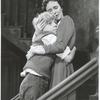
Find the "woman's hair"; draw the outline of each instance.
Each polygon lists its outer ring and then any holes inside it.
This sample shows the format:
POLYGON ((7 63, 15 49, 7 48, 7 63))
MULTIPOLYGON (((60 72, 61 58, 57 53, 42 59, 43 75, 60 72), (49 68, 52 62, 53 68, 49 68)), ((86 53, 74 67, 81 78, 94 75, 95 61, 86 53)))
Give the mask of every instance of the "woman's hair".
POLYGON ((63 0, 43 0, 42 5, 42 11, 46 11, 46 7, 49 1, 51 1, 58 2, 62 9, 63 7, 63 0))

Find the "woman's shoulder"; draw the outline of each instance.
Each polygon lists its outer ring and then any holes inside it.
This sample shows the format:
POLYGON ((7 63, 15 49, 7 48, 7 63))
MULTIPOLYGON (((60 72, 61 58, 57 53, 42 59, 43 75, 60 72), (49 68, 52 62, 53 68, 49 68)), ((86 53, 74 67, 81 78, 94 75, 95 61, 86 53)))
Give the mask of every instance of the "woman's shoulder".
POLYGON ((68 15, 65 15, 63 18, 64 21, 68 20, 67 21, 69 20, 72 21, 74 20, 68 15))
POLYGON ((70 28, 74 30, 75 29, 75 25, 73 20, 69 15, 65 15, 67 16, 64 16, 61 20, 59 27, 65 26, 63 27, 67 28, 65 27, 70 28))
POLYGON ((61 21, 63 23, 61 24, 68 25, 66 24, 70 25, 74 25, 74 22, 72 18, 68 15, 67 15, 63 17, 61 21))

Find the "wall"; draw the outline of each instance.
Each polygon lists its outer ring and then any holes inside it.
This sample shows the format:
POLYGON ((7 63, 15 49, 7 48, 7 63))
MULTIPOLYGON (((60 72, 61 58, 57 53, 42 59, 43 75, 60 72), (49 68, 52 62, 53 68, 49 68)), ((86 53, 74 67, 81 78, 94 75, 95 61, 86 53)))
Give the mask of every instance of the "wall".
POLYGON ((20 78, 20 72, 21 72, 26 60, 25 57, 25 56, 20 50, 13 45, 8 42, 10 41, 8 41, 3 38, 2 37, 1 51, 2 55, 1 53, 1 99, 4 100, 9 100, 18 93, 20 83, 21 83, 22 78, 20 78))
POLYGON ((76 31, 77 35, 76 33, 76 39, 77 37, 76 42, 77 48, 80 50, 86 50, 87 47, 89 42, 93 36, 95 29, 99 22, 98 15, 99 17, 98 13, 99 15, 98 11, 99 13, 99 0, 76 0, 78 1, 74 0, 70 0, 68 1, 64 1, 66 2, 65 5, 65 6, 69 5, 68 6, 67 8, 66 6, 66 14, 69 14, 73 19, 75 23, 76 31))
MULTIPOLYGON (((76 31, 76 43, 77 49, 74 60, 73 61, 74 65, 74 69, 76 70, 80 68, 83 65, 90 60, 89 54, 90 56, 90 50, 88 49, 92 49, 91 46, 93 42, 94 38, 95 30, 97 25, 99 25, 99 0, 68 0, 66 5, 68 5, 68 6, 66 10, 66 14, 69 14, 73 19, 75 23, 76 31)), ((91 94, 95 94, 96 90, 96 83, 95 79, 92 78, 80 87, 77 90, 77 94, 76 99, 79 100, 89 100, 89 95, 91 94)))

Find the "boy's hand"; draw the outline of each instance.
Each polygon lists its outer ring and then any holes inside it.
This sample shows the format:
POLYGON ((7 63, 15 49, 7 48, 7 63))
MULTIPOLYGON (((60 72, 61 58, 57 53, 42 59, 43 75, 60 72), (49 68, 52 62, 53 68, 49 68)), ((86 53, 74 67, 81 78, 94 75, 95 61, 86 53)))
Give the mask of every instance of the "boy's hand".
POLYGON ((38 16, 33 19, 32 23, 36 31, 38 30, 39 31, 43 30, 47 23, 50 22, 51 22, 51 21, 53 17, 49 12, 44 12, 38 15, 38 16))

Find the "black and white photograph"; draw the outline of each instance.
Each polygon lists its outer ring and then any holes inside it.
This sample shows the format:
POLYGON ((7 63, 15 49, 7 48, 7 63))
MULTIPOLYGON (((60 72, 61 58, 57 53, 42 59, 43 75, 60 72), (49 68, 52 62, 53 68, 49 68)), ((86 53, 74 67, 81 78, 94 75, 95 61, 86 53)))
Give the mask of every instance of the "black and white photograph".
POLYGON ((1 0, 1 100, 99 100, 99 0, 1 0))

